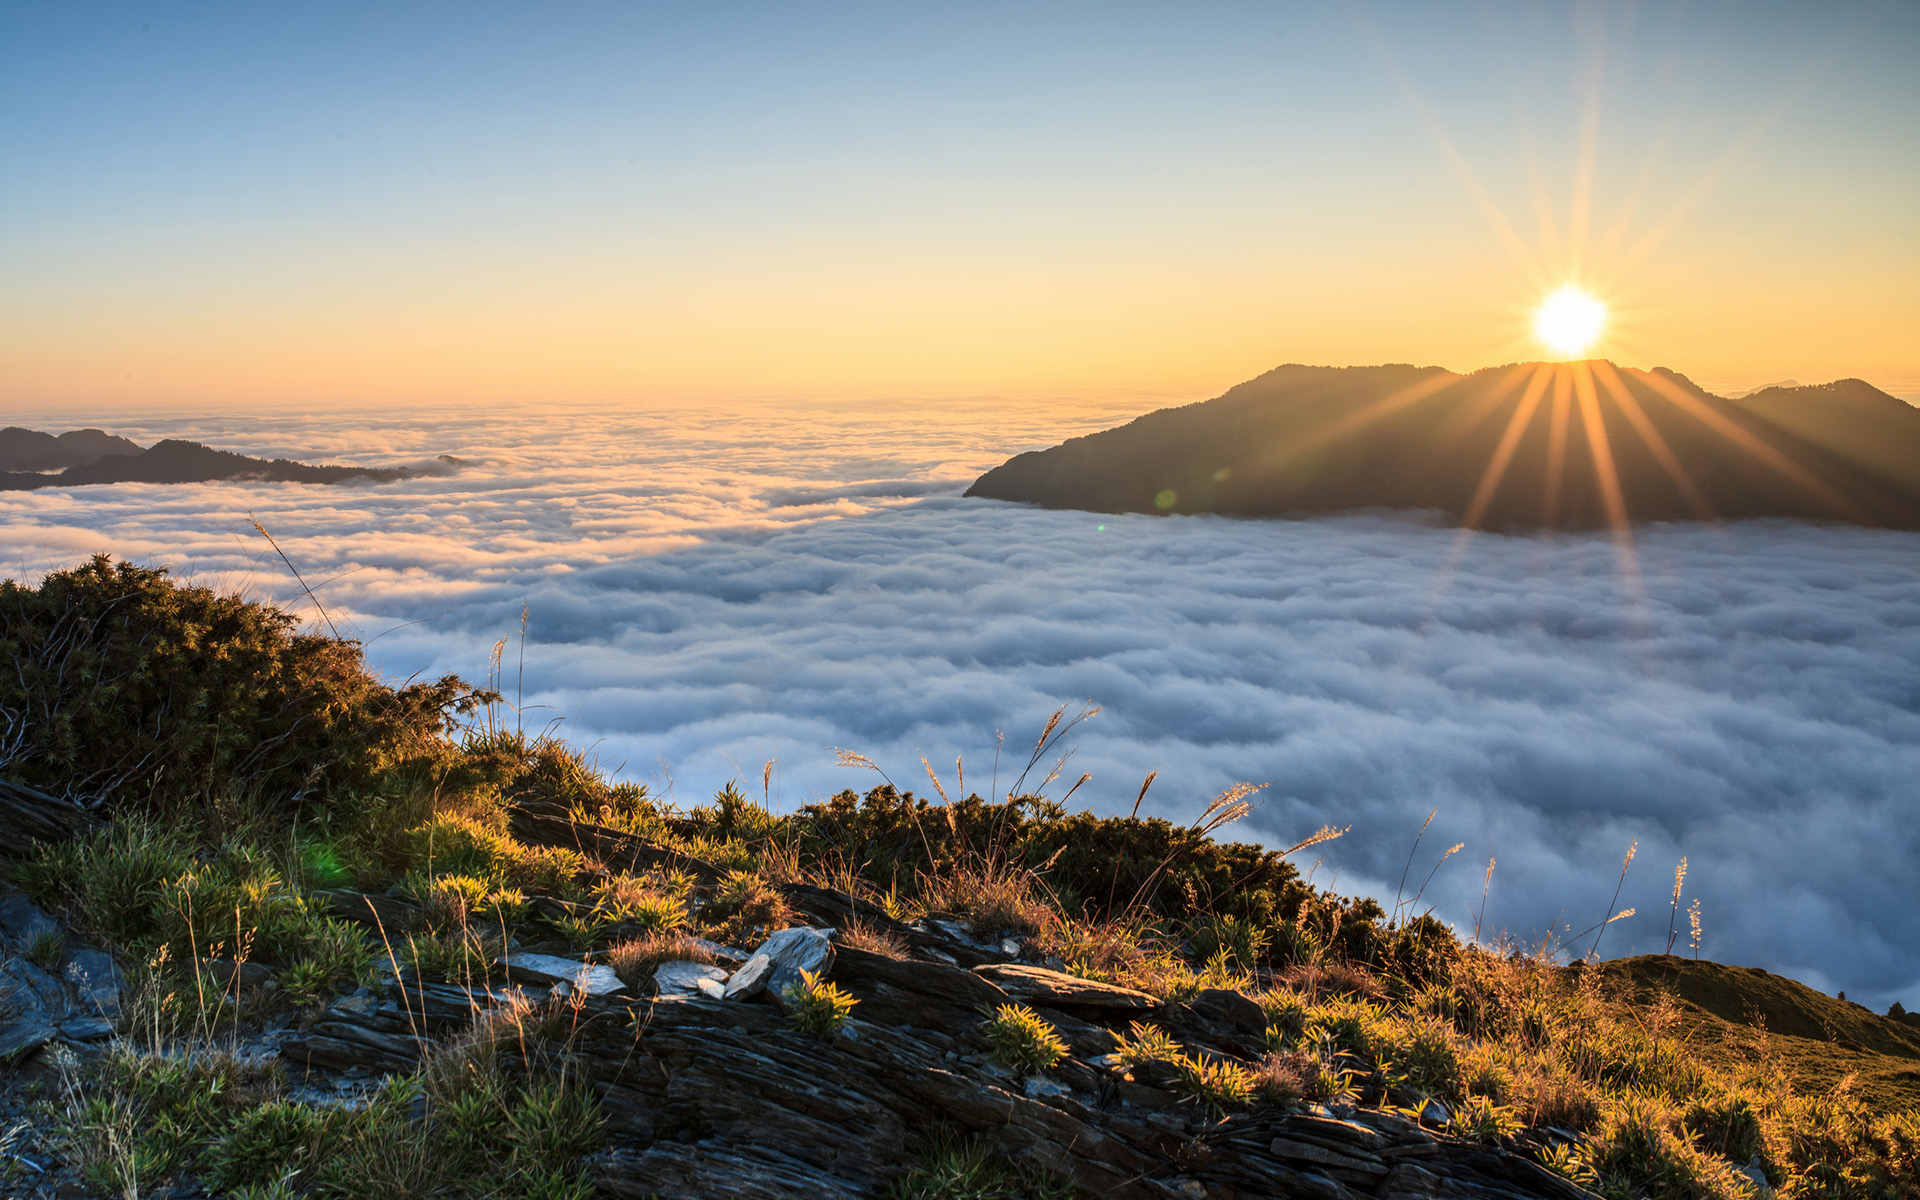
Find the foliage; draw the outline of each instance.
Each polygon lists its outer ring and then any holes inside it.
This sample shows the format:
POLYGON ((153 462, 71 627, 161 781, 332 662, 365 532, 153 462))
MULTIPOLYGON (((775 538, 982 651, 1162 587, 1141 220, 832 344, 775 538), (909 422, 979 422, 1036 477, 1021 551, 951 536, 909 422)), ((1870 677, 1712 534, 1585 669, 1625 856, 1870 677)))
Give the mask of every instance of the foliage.
POLYGON ((367 672, 355 642, 298 632, 295 617, 273 606, 174 582, 164 569, 142 568, 101 555, 79 568, 48 573, 36 588, 0 580, 0 655, 14 666, 0 680, 0 771, 19 781, 74 798, 167 812, 206 808, 222 789, 248 795, 259 808, 289 815, 309 810, 343 789, 362 787, 404 763, 437 756, 450 721, 487 697, 454 677, 392 689, 367 672))
POLYGON ((1068 1054, 1068 1047, 1053 1026, 1024 1005, 1008 1004, 999 1007, 995 1016, 981 1026, 980 1033, 995 1061, 1015 1071, 1025 1073, 1048 1070, 1059 1063, 1068 1054))
POLYGON ((1253 1072, 1233 1061, 1194 1054, 1179 1056, 1171 1060, 1175 1069, 1175 1085, 1178 1093, 1217 1117, 1231 1110, 1244 1107, 1252 1101, 1258 1082, 1253 1072))
POLYGON ((934 1139, 921 1163, 892 1184, 885 1194, 892 1200, 1074 1200, 1077 1193, 1072 1184, 1025 1165, 1010 1161, 981 1139, 960 1139, 946 1134, 934 1139))
POLYGON ((788 986, 782 997, 786 1008, 789 1023, 796 1031, 814 1035, 824 1035, 836 1032, 845 1026, 858 1000, 835 985, 820 978, 817 972, 802 970, 800 980, 788 986))

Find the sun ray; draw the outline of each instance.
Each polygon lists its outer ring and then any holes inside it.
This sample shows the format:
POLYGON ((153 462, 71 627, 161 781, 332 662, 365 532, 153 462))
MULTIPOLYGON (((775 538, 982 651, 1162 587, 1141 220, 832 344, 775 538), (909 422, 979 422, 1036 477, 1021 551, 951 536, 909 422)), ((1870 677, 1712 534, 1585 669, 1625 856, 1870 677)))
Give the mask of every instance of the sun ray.
POLYGON ((1521 383, 1527 373, 1527 364, 1519 364, 1512 367, 1493 388, 1487 390, 1472 406, 1449 417, 1436 433, 1433 454, 1443 460, 1460 441, 1471 434, 1521 383))
POLYGON ((1535 364, 1533 375, 1482 476, 1463 523, 1469 533, 1477 526, 1491 502, 1525 431, 1553 374, 1553 369, 1545 364, 1535 364))
POLYGON ((1597 22, 1601 27, 1593 37, 1593 54, 1589 69, 1588 88, 1577 157, 1566 241, 1565 275, 1569 278, 1579 279, 1583 272, 1596 169, 1605 57, 1604 22, 1597 22))
MULTIPOLYGON (((1436 575, 1435 583, 1427 602, 1430 611, 1437 606, 1448 590, 1462 558, 1497 490, 1553 374, 1552 366, 1531 363, 1532 374, 1492 456, 1482 474, 1462 522, 1436 575)), ((1514 378, 1527 367, 1523 366, 1517 369, 1514 378)))
POLYGON ((1638 598, 1640 594, 1640 583, 1635 546, 1616 463, 1595 392, 1593 375, 1589 364, 1583 361, 1571 365, 1574 389, 1580 409, 1599 490, 1613 537, 1621 573, 1633 595, 1638 598))
POLYGON ((1674 452, 1609 362, 1599 359, 1593 363, 1594 375, 1665 472, 1670 477, 1699 517, 1704 520, 1715 521, 1717 516, 1674 452))
POLYGON ((1458 381, 1458 377, 1447 372, 1437 372, 1427 378, 1373 402, 1288 445, 1278 448, 1267 460, 1275 465, 1322 446, 1410 405, 1426 398, 1458 381))
POLYGON ((1550 277, 1545 267, 1514 229, 1493 197, 1479 181, 1466 160, 1370 23, 1362 17, 1360 24, 1362 32, 1451 170, 1498 239, 1517 265, 1539 290, 1545 290, 1550 277))
POLYGON ((1551 272, 1562 273, 1567 254, 1560 238, 1560 232, 1551 191, 1547 184, 1537 144, 1523 113, 1519 119, 1522 128, 1520 141, 1535 218, 1541 244, 1541 255, 1551 272))
POLYGON ((1805 468, 1756 435, 1687 393, 1683 388, 1654 371, 1640 374, 1642 380, 1694 417, 1765 464, 1858 521, 1871 525, 1873 519, 1860 505, 1836 491, 1805 468))
POLYGON ((1567 368, 1563 365, 1554 371, 1553 393, 1550 417, 1545 478, 1542 502, 1542 525, 1548 529, 1557 525, 1565 461, 1570 409, 1571 378, 1567 368))

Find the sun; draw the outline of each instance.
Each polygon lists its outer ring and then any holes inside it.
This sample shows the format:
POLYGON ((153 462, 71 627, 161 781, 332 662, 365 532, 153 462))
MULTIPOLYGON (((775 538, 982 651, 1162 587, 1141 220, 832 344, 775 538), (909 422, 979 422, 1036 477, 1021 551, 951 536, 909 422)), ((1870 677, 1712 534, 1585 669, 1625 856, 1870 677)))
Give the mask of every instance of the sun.
POLYGON ((1572 285, 1566 285, 1547 296, 1536 311, 1533 332, 1548 348, 1561 355, 1572 357, 1584 352, 1599 336, 1606 323, 1607 313, 1605 305, 1590 294, 1572 285))

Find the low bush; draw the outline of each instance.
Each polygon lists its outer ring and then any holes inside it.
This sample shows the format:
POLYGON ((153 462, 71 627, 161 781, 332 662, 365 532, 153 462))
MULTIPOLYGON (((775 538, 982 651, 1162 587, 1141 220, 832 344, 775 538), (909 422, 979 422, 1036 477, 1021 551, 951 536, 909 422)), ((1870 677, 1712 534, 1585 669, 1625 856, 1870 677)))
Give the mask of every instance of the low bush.
POLYGON ((981 1026, 980 1033, 995 1061, 1016 1072, 1029 1073, 1048 1070, 1059 1063, 1068 1054, 1068 1047, 1053 1026, 1024 1005, 1008 1004, 999 1007, 995 1016, 981 1026))
POLYGON ((802 970, 800 980, 788 986, 782 996, 789 1023, 798 1032, 820 1036, 836 1032, 845 1026, 858 1000, 832 983, 822 980, 816 972, 802 970))

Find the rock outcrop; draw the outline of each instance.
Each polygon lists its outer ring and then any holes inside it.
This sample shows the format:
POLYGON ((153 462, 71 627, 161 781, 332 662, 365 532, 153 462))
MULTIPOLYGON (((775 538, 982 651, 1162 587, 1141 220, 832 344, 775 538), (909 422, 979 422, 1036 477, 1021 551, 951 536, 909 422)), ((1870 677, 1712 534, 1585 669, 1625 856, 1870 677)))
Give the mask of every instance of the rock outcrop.
MULTIPOLYGON (((1108 1054, 1116 1044, 1110 1024, 1150 1018, 1208 1045, 1239 1045, 1261 1019, 1257 1002, 1217 988, 1172 1007, 1149 995, 1026 964, 961 965, 924 958, 897 958, 830 941, 830 930, 803 926, 777 931, 737 968, 688 963, 661 964, 655 996, 572 987, 595 971, 584 962, 515 954, 508 971, 521 985, 454 985, 407 978, 337 1001, 310 1028, 284 1038, 280 1049, 293 1065, 323 1071, 409 1069, 436 1039, 498 1009, 537 1006, 549 1053, 574 1077, 590 1080, 607 1116, 605 1143, 589 1164, 597 1187, 612 1197, 673 1200, 873 1197, 911 1168, 935 1133, 980 1138, 1002 1154, 1071 1179, 1090 1194, 1127 1200, 1168 1198, 1309 1197, 1315 1200, 1486 1198, 1497 1200, 1576 1200, 1590 1195, 1512 1150, 1479 1145, 1397 1111, 1300 1103, 1221 1115, 1143 1082, 1108 1054), (1073 1053, 1044 1075, 1022 1076, 995 1063, 978 1035, 979 1027, 997 1006, 1025 1002, 1054 1024, 1073 1053), (772 1000, 772 979, 804 962, 858 1000, 852 1019, 833 1035, 796 1032, 772 1000)), ((853 898, 827 892, 814 907, 851 909, 853 898)))

